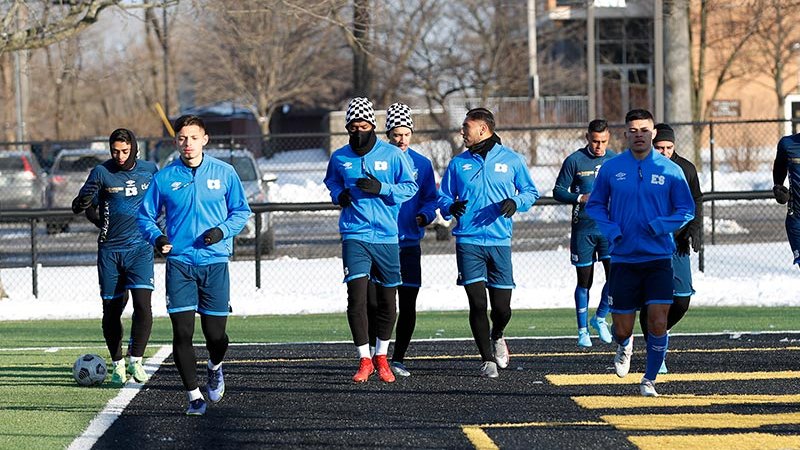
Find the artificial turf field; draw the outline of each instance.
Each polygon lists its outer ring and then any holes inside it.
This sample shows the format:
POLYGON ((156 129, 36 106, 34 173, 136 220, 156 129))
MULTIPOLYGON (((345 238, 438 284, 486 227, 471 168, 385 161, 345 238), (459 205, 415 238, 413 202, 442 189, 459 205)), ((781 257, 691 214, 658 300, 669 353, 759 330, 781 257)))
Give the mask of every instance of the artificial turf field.
MULTIPOLYGON (((511 365, 496 379, 478 378, 479 361, 473 340, 413 341, 406 362, 413 375, 388 385, 373 378, 361 385, 349 381, 357 366, 351 343, 309 344, 247 344, 231 346, 224 365, 227 394, 218 405, 210 405, 204 417, 183 416, 186 400, 174 365, 168 356, 140 392, 134 386, 120 390, 120 397, 133 397, 116 420, 102 434, 85 436, 72 443, 76 449, 90 445, 96 437, 95 449, 205 448, 222 449, 265 448, 532 448, 751 449, 800 449, 800 332, 777 332, 752 334, 672 335, 667 363, 671 373, 657 377, 658 398, 641 398, 637 388, 644 366, 644 340, 636 339, 631 373, 624 379, 617 378, 612 365, 614 347, 597 342, 589 351, 577 351, 574 338, 510 339, 511 365)), ((204 348, 197 347, 198 359, 204 364, 204 348)))

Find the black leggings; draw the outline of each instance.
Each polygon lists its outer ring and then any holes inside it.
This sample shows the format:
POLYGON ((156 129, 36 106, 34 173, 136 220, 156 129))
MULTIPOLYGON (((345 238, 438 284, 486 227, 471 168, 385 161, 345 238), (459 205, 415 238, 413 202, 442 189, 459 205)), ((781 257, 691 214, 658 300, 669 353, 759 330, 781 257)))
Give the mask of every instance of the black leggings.
MULTIPOLYGON (((681 320, 688 310, 691 296, 675 296, 673 299, 673 303, 670 307, 667 320, 667 330, 669 330, 681 320)), ((647 313, 647 308, 643 308, 640 312, 639 317, 640 324, 644 338, 646 341, 648 336, 647 313)))
MULTIPOLYGON (((130 293, 133 300, 133 310, 131 332, 127 350, 128 355, 136 357, 142 357, 150 337, 153 323, 151 305, 151 297, 152 291, 147 289, 131 289, 130 293)), ((120 361, 123 357, 122 351, 123 327, 121 317, 128 301, 128 292, 126 291, 122 298, 102 300, 103 311, 102 326, 103 335, 110 354, 113 361, 120 361)))
MULTIPOLYGON (((173 357, 185 389, 190 392, 198 387, 196 374, 197 368, 197 361, 195 352, 192 342, 195 325, 195 311, 190 311, 169 314, 173 330, 173 357)), ((201 326, 205 339, 210 361, 216 365, 223 361, 228 347, 229 339, 226 333, 227 316, 213 316, 201 314, 201 326)))
MULTIPOLYGON (((588 289, 592 287, 593 282, 594 264, 587 266, 576 267, 577 277, 577 286, 579 287, 588 289)), ((605 274, 607 280, 610 270, 610 259, 602 259, 601 262, 603 266, 605 274)))
MULTIPOLYGON (((419 291, 418 287, 400 286, 397 288, 398 296, 399 312, 397 316, 394 347, 392 355, 392 361, 402 362, 409 346, 415 328, 416 320, 416 301, 419 291)), ((376 312, 378 303, 377 298, 377 288, 375 284, 370 282, 368 288, 368 301, 367 299, 369 340, 370 345, 374 347, 376 344, 377 328, 376 312)))
POLYGON ((489 298, 491 305, 491 315, 492 327, 490 331, 487 315, 487 299, 485 282, 475 282, 465 286, 470 308, 469 319, 471 330, 483 361, 494 361, 490 339, 495 340, 502 337, 505 328, 509 322, 512 314, 510 304, 512 289, 488 288, 489 298))
POLYGON ((384 341, 390 341, 397 314, 396 307, 397 287, 386 287, 370 283, 368 277, 362 277, 347 282, 348 298, 347 317, 355 345, 359 346, 370 343, 371 334, 384 341), (374 288, 374 295, 369 295, 368 290, 374 288))

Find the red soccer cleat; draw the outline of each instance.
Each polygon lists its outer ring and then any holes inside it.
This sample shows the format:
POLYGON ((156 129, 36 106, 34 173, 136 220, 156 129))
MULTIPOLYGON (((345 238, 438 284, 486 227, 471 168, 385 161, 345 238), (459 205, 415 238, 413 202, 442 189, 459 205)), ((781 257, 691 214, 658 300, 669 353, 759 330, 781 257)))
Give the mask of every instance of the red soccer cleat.
POLYGON ((378 374, 380 380, 387 383, 391 383, 395 381, 395 376, 392 371, 388 363, 386 355, 375 355, 373 363, 377 370, 378 374))
MULTIPOLYGON (((353 381, 356 383, 366 382, 370 376, 374 371, 374 367, 373 363, 371 359, 366 357, 360 359, 360 365, 358 370, 353 377, 353 381)), ((385 362, 385 356, 384 359, 385 362)))

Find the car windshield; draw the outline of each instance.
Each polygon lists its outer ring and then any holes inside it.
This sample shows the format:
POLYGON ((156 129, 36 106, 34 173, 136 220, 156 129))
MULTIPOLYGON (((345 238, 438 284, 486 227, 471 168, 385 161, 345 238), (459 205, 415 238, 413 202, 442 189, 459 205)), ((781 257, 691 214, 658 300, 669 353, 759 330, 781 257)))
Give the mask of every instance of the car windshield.
POLYGON ((218 158, 232 165, 242 181, 244 182, 249 181, 257 181, 257 173, 252 160, 246 157, 226 157, 219 157, 218 158))
POLYGON ((102 164, 105 160, 98 156, 81 155, 65 156, 64 155, 53 169, 54 172, 87 172, 99 164, 102 164))

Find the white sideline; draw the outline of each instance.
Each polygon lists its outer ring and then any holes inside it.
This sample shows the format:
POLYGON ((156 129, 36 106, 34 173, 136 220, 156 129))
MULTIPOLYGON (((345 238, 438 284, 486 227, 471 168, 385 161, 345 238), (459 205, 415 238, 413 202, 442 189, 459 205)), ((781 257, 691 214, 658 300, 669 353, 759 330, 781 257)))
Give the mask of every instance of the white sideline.
MULTIPOLYGON (((144 384, 133 382, 129 382, 120 390, 119 394, 108 402, 103 410, 94 417, 84 432, 79 436, 69 445, 68 450, 78 450, 91 448, 120 415, 134 397, 142 388, 144 384)), ((150 358, 147 359, 143 365, 147 374, 152 376, 172 351, 172 345, 164 345, 150 358)))

